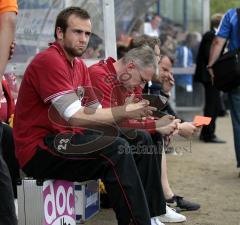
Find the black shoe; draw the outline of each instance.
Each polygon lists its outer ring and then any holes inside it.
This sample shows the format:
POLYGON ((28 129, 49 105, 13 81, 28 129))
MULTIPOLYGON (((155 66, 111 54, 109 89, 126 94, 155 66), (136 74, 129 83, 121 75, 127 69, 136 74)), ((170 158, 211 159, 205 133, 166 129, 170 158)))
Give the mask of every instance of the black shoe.
MULTIPOLYGON (((180 208, 182 212, 184 210, 189 211, 198 210, 200 207, 200 205, 196 203, 185 200, 184 199, 184 198, 180 196, 175 195, 170 199, 168 199, 165 201, 169 204, 175 204, 175 207, 180 208)), ((172 205, 171 206, 172 208, 172 205)))
POLYGON ((218 144, 222 143, 222 144, 227 142, 216 137, 213 138, 209 139, 203 139, 204 142, 209 143, 220 143, 218 144))
POLYGON ((218 117, 223 117, 228 116, 228 112, 226 110, 222 110, 218 113, 218 117))

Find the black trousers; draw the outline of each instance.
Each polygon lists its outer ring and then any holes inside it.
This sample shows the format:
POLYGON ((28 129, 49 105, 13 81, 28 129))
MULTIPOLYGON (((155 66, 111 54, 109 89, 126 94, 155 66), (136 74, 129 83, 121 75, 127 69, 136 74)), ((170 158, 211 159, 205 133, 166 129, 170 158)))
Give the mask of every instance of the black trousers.
MULTIPOLYGON (((111 144, 95 152, 79 156, 74 158, 71 156, 67 158, 56 155, 41 149, 37 149, 35 155, 27 164, 23 169, 26 174, 35 178, 46 179, 63 179, 75 181, 80 181, 101 178, 105 184, 110 200, 112 206, 116 214, 119 225, 127 225, 131 224, 140 225, 151 225, 150 217, 158 216, 165 213, 166 207, 160 180, 160 174, 158 162, 157 153, 150 149, 153 144, 152 140, 149 134, 144 131, 137 131, 134 138, 119 136, 115 137, 105 136, 103 137, 98 134, 89 132, 84 135, 77 135, 71 140, 75 145, 88 143, 97 139, 102 138, 103 142, 110 143, 108 140, 113 140, 111 144)), ((48 136, 45 140, 48 147, 53 146, 53 138, 48 136)))
POLYGON ((20 177, 19 163, 18 162, 15 155, 15 149, 13 137, 13 133, 12 129, 9 125, 5 124, 3 124, 3 128, 2 147, 2 151, 3 157, 8 167, 10 173, 12 184, 12 186, 14 194, 14 198, 17 198, 17 187, 16 182, 20 177))
POLYGON ((204 116, 212 117, 211 123, 207 126, 203 126, 200 136, 202 140, 207 140, 211 139, 215 137, 215 133, 216 121, 218 115, 221 108, 221 102, 220 95, 220 91, 218 91, 210 82, 208 83, 202 83, 204 84, 205 92, 205 99, 204 116))
POLYGON ((3 125, 4 124, 0 123, 0 144, 1 142, 0 149, 0 225, 17 225, 17 221, 15 211, 14 201, 14 197, 12 187, 11 180, 8 168, 5 161, 4 161, 2 153, 2 149, 3 125))

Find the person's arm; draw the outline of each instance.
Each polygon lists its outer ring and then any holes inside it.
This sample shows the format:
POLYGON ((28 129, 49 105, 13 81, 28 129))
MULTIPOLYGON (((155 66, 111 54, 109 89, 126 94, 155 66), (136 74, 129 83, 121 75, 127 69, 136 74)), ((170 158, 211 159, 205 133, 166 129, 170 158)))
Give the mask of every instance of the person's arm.
POLYGON ((209 73, 211 77, 213 83, 214 73, 212 67, 215 62, 216 62, 219 57, 226 42, 226 39, 221 37, 215 37, 212 43, 210 51, 209 60, 207 67, 209 73))
POLYGON ((154 133, 157 132, 163 135, 170 135, 175 132, 178 128, 178 123, 179 125, 180 121, 179 119, 174 119, 174 117, 170 115, 165 115, 164 117, 160 118, 157 120, 150 120, 148 119, 145 121, 128 120, 123 123, 120 124, 120 127, 127 128, 143 129, 147 129, 150 133, 154 133))
POLYGON ((88 128, 96 126, 101 126, 105 124, 111 124, 115 122, 121 121, 122 119, 129 118, 134 118, 138 119, 140 118, 149 116, 154 108, 149 106, 149 102, 147 100, 143 100, 137 103, 129 102, 124 105, 116 107, 102 109, 100 105, 95 102, 89 105, 85 105, 78 97, 75 93, 67 93, 69 94, 64 94, 58 97, 56 97, 51 100, 52 106, 49 111, 50 119, 56 122, 57 114, 53 113, 56 109, 58 113, 69 125, 77 127, 88 127, 88 128))
POLYGON ((209 58, 208 67, 210 67, 216 62, 219 57, 224 46, 226 42, 226 39, 221 37, 215 37, 213 41, 211 46, 209 58))
POLYGON ((179 130, 178 134, 186 138, 192 137, 193 135, 199 131, 199 128, 195 126, 192 122, 182 122, 184 123, 180 123, 179 130))
MULTIPOLYGON (((0 53, 1 51, 0 58, 0 80, 2 80, 2 76, 3 76, 6 65, 9 58, 10 47, 14 39, 15 34, 16 18, 16 13, 14 12, 8 12, 0 14, 0 53)), ((0 84, 0 95, 2 92, 2 87, 0 84)))
MULTIPOLYGON (((216 35, 211 45, 209 59, 207 68, 210 68, 209 72, 212 72, 211 66, 216 62, 219 57, 224 46, 226 42, 229 38, 233 28, 232 29, 231 21, 235 15, 235 9, 230 9, 223 17, 217 30, 215 35, 216 35)), ((212 75, 214 73, 210 74, 212 75)))
POLYGON ((147 130, 151 133, 155 133, 156 129, 156 125, 155 120, 151 119, 140 120, 132 119, 126 119, 117 124, 121 128, 138 129, 142 129, 147 130))
POLYGON ((171 123, 167 125, 162 127, 156 128, 156 131, 165 136, 169 136, 169 135, 171 136, 177 134, 179 130, 179 125, 181 121, 178 119, 174 119, 172 123, 171 121, 171 123))
POLYGON ((113 108, 97 109, 93 109, 85 107, 84 107, 79 110, 73 115, 71 117, 68 121, 69 124, 73 126, 87 126, 92 125, 92 123, 100 124, 117 122, 125 118, 133 118, 140 119, 140 118, 149 116, 153 107, 148 106, 149 102, 144 100, 143 101, 136 103, 131 103, 126 105, 114 107, 113 108))

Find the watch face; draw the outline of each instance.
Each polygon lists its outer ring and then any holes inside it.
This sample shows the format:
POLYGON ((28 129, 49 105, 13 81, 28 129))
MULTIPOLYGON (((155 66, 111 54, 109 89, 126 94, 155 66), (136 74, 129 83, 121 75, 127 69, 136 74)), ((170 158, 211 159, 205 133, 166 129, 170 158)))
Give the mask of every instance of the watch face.
POLYGON ((85 91, 83 87, 82 86, 78 86, 80 87, 77 87, 77 89, 76 93, 79 99, 80 99, 81 101, 84 96, 85 91))

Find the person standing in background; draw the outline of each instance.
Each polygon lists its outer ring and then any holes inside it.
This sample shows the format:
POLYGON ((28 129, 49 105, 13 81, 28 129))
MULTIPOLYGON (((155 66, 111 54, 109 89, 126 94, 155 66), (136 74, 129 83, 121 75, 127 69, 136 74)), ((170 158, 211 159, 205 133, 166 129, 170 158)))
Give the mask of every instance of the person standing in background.
MULTIPOLYGON (((0 0, 0 53, 1 51, 0 58, 0 76, 1 82, 3 76, 6 65, 9 58, 10 47, 14 39, 16 23, 16 15, 18 11, 17 0, 0 0)), ((3 129, 3 125, 1 121, 0 126, 0 143, 1 141, 0 150, 0 203, 1 201, 0 208, 0 225, 17 225, 17 220, 15 212, 14 202, 14 198, 9 171, 5 162, 2 155, 2 147, 3 129)), ((0 97, 2 97, 3 93, 2 85, 0 85, 0 97)))
POLYGON ((156 16, 155 14, 150 22, 145 22, 144 25, 144 34, 148 35, 152 37, 159 37, 160 33, 160 32, 159 28, 162 20, 160 16, 156 14, 156 16))
MULTIPOLYGON (((239 34, 239 25, 237 9, 229 9, 223 17, 216 33, 216 36, 213 41, 211 46, 209 60, 207 68, 212 77, 214 76, 213 72, 212 67, 219 57, 227 41, 228 41, 227 48, 228 46, 228 51, 232 52, 240 47, 239 34)), ((228 91, 228 97, 233 128, 234 138, 235 150, 237 162, 237 167, 240 168, 240 111, 240 86, 228 91)))
POLYGON ((226 142, 216 137, 215 132, 216 122, 221 106, 220 91, 216 89, 216 87, 212 85, 211 77, 206 67, 208 63, 211 45, 215 36, 216 31, 222 18, 223 14, 214 14, 211 19, 211 30, 210 30, 204 34, 200 45, 196 63, 196 69, 195 73, 194 80, 203 84, 205 92, 205 97, 204 116, 212 117, 211 123, 207 126, 203 127, 200 135, 200 139, 205 142, 216 143, 224 143, 226 142))

